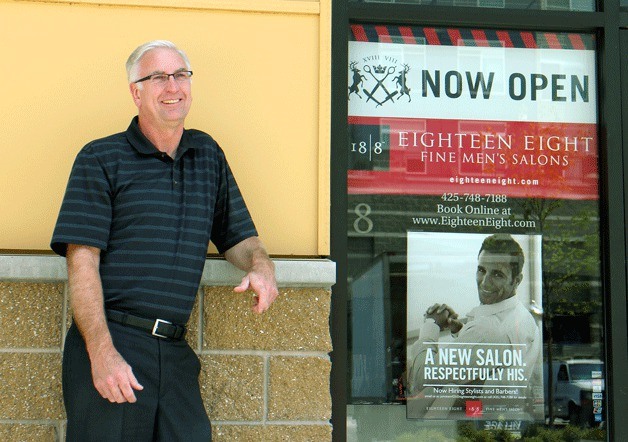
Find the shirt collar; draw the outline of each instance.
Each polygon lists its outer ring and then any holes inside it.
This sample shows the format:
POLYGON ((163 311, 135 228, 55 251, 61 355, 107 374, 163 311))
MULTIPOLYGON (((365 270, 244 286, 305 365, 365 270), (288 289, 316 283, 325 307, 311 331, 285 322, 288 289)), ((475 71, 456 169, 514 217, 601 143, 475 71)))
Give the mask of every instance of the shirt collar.
POLYGON ((482 304, 472 309, 467 316, 471 318, 472 317, 490 316, 515 307, 519 302, 516 295, 510 298, 494 304, 482 304))
MULTIPOLYGON (((130 144, 140 153, 145 155, 158 156, 162 154, 141 131, 139 125, 139 117, 135 115, 126 131, 126 137, 130 144)), ((177 149, 177 158, 181 157, 188 149, 194 149, 194 146, 191 142, 190 136, 188 131, 184 129, 180 143, 177 149)))

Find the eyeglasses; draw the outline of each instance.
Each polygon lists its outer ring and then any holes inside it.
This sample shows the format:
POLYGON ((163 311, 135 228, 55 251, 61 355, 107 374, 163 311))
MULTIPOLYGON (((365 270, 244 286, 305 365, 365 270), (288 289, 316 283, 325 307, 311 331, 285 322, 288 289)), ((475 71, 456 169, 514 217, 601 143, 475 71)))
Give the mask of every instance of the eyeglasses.
POLYGON ((154 84, 159 85, 165 85, 169 81, 169 77, 173 77, 175 81, 181 83, 185 82, 189 80, 193 74, 193 72, 188 70, 184 70, 182 71, 178 71, 172 74, 160 73, 151 74, 133 82, 138 83, 143 82, 149 80, 154 84))

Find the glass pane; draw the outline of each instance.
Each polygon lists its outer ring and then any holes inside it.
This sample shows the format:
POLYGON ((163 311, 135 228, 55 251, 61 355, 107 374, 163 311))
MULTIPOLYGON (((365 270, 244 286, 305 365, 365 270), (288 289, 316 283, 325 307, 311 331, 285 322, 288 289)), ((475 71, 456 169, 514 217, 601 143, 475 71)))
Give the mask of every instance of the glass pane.
POLYGON ((514 9, 545 10, 580 11, 595 11, 595 0, 348 0, 352 2, 385 3, 408 4, 430 5, 439 6, 455 6, 468 7, 491 8, 514 9))
POLYGON ((470 440, 507 440, 503 434, 544 438, 545 432, 555 432, 554 438, 604 439, 604 406, 603 295, 600 282, 597 113, 595 46, 593 35, 474 29, 352 25, 349 45, 348 96, 350 143, 348 147, 348 223, 349 371, 348 440, 447 440, 465 435, 470 440))

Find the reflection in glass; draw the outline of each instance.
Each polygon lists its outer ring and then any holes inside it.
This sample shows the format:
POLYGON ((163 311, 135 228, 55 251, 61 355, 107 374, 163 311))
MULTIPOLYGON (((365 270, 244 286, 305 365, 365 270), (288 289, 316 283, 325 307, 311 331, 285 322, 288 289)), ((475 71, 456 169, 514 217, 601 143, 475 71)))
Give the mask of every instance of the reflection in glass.
MULTIPOLYGON (((582 11, 595 11, 595 4, 594 0, 348 0, 352 2, 379 3, 412 4, 439 6, 471 7, 486 8, 517 9, 540 10, 582 11)), ((622 5, 626 4, 628 0, 622 0, 622 5)))

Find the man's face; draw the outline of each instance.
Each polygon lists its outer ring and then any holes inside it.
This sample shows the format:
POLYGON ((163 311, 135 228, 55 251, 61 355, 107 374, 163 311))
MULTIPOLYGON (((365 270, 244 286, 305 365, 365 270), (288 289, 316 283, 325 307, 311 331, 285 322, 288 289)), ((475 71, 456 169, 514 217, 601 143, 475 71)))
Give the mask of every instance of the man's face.
POLYGON ((476 280, 480 302, 483 304, 495 304, 511 297, 515 295, 517 287, 521 281, 523 275, 519 274, 513 278, 511 263, 517 259, 507 254, 498 254, 482 251, 478 258, 478 265, 476 273, 476 280))
MULTIPOLYGON (((181 82, 176 81, 171 75, 165 84, 157 84, 150 80, 137 84, 131 83, 130 87, 134 102, 138 108, 140 124, 144 126, 150 126, 156 129, 160 129, 182 125, 189 111, 192 101, 190 80, 181 82)), ((158 48, 150 51, 141 58, 138 65, 137 77, 141 78, 152 74, 161 73, 171 74, 183 70, 187 70, 184 60, 175 50, 164 48, 158 48)))

